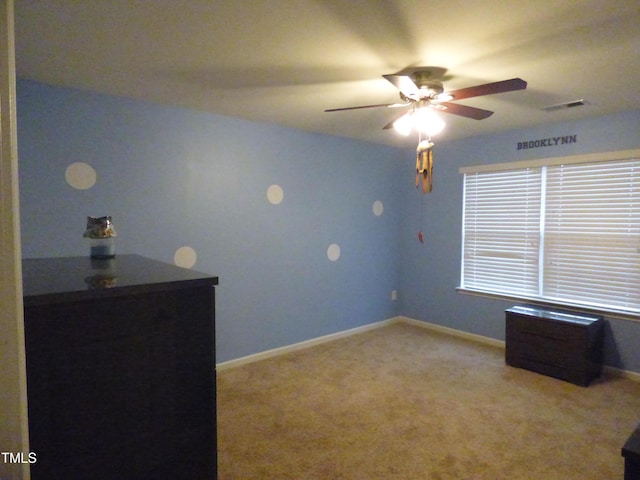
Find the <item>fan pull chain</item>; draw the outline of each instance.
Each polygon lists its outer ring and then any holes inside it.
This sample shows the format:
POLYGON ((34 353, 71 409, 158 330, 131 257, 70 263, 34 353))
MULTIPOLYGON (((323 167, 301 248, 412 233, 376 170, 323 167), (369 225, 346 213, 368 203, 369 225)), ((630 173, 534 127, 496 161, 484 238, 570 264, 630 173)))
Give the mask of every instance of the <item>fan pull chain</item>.
POLYGON ((425 197, 421 195, 420 221, 418 236, 418 241, 419 239, 420 243, 424 244, 424 237, 422 229, 423 225, 424 209, 425 197))

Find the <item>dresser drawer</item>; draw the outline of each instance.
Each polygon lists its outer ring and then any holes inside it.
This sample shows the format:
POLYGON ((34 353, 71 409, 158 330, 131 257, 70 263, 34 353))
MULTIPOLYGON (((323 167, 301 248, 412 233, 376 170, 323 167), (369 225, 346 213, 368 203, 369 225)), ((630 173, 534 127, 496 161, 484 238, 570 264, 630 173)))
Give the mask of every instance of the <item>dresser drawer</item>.
POLYGON ((523 353, 507 361, 510 366, 524 369, 569 382, 581 386, 586 386, 595 378, 599 375, 599 371, 592 365, 586 364, 576 367, 575 365, 551 362, 536 355, 530 355, 523 353))
POLYGON ((555 321, 550 321, 543 319, 534 319, 518 315, 509 315, 506 327, 506 336, 507 342, 515 341, 530 345, 536 348, 555 349, 567 352, 574 352, 579 353, 584 351, 587 345, 586 338, 586 330, 571 324, 565 324, 555 321))
POLYGON ((559 365, 567 368, 574 369, 584 368, 585 364, 589 361, 587 355, 576 355, 571 352, 561 350, 563 349, 541 348, 540 346, 519 342, 509 342, 509 346, 506 355, 508 359, 533 359, 542 363, 552 365, 559 365))

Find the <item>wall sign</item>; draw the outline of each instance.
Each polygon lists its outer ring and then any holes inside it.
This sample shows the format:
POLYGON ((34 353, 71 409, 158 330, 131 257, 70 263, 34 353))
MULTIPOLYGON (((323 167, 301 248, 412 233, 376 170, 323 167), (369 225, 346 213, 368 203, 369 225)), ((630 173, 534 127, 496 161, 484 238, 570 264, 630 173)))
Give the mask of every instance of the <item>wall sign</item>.
POLYGON ((517 144, 517 150, 533 149, 537 148, 548 147, 563 145, 568 144, 577 143, 577 135, 575 134, 573 135, 563 136, 519 142, 517 144))

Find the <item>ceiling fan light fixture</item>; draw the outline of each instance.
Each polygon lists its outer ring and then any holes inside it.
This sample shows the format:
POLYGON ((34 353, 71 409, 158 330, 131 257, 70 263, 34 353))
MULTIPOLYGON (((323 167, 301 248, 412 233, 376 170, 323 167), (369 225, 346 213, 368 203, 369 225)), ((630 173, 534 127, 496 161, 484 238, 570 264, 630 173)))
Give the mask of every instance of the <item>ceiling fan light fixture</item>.
POLYGON ((393 123, 393 128, 400 134, 404 136, 408 136, 412 131, 414 126, 413 111, 412 111, 403 115, 399 118, 393 123))
POLYGON ((412 110, 399 118, 393 123, 394 129, 403 136, 408 136, 414 130, 420 132, 429 137, 440 133, 445 128, 445 122, 429 107, 423 107, 412 110))
POLYGON ((417 129, 429 137, 441 133, 445 126, 445 122, 429 107, 423 107, 416 110, 414 123, 417 129))
POLYGON ((454 96, 450 94, 445 92, 445 93, 438 94, 434 99, 433 101, 436 102, 446 102, 450 101, 454 99, 454 96))

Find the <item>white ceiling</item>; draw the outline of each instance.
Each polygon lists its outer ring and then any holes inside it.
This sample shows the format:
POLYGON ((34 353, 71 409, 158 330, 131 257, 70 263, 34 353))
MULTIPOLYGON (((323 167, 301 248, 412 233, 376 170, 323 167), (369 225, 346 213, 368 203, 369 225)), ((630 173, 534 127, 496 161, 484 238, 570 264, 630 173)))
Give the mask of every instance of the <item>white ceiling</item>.
POLYGON ((15 5, 17 73, 19 77, 190 108, 316 132, 393 145, 413 146, 417 139, 400 137, 392 130, 381 130, 399 111, 383 108, 324 113, 329 108, 400 101, 396 88, 380 76, 416 65, 446 67, 445 91, 518 77, 528 81, 527 90, 461 100, 463 104, 495 111, 493 116, 480 121, 443 114, 447 127, 439 139, 453 139, 640 108, 640 1, 632 0, 152 0, 16 0, 15 5), (541 107, 581 99, 587 100, 590 105, 548 113, 541 107))

